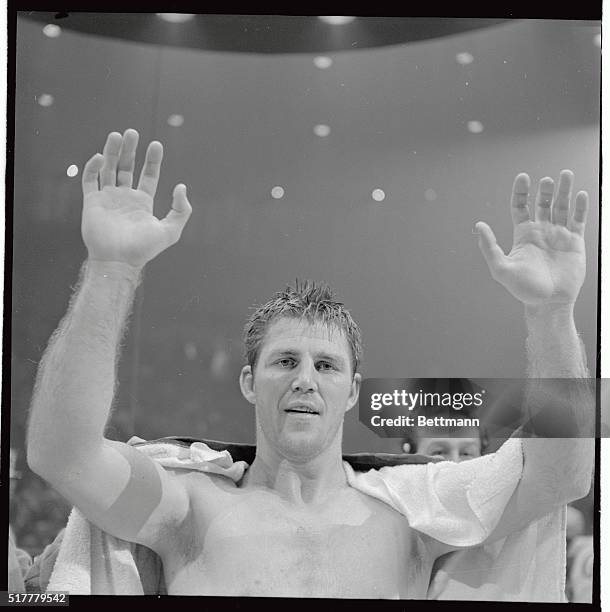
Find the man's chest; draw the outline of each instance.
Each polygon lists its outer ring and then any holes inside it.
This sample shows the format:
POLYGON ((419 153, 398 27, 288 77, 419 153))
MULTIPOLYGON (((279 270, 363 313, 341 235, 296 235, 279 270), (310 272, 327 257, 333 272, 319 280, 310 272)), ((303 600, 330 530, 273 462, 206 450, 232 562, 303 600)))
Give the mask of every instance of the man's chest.
POLYGON ((274 496, 259 492, 234 496, 228 504, 194 513, 200 516, 209 513, 200 522, 190 546, 179 546, 186 554, 177 565, 179 582, 203 584, 215 594, 344 597, 416 597, 421 590, 425 594, 431 562, 420 538, 409 527, 405 518, 384 504, 354 491, 349 491, 338 496, 336 500, 319 508, 295 508, 274 496))

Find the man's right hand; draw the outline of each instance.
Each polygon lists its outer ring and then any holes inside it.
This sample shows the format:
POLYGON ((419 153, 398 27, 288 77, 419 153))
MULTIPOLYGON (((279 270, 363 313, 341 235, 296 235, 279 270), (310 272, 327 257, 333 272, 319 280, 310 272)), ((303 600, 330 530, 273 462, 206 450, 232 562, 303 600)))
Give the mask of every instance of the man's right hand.
POLYGON ((160 220, 153 215, 153 201, 158 183, 163 152, 161 143, 154 141, 149 144, 137 188, 133 188, 133 176, 139 135, 134 129, 127 129, 123 136, 115 131, 108 135, 102 154, 96 154, 85 165, 82 178, 84 201, 83 205, 82 234, 91 261, 121 262, 139 269, 161 252, 178 241, 192 210, 186 195, 186 186, 180 183, 174 188, 172 206, 166 217, 160 220))

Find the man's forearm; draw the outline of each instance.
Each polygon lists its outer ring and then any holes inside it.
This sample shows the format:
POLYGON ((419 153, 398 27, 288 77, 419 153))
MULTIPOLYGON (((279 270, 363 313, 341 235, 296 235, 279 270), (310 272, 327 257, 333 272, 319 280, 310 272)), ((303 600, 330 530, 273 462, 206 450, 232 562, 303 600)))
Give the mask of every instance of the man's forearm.
POLYGON ((563 486, 569 497, 585 495, 589 489, 594 449, 592 436, 594 420, 594 398, 591 386, 585 380, 588 376, 584 346, 578 335, 573 316, 573 305, 541 307, 526 306, 528 377, 532 379, 528 388, 527 407, 537 424, 533 430, 541 437, 550 436, 545 440, 524 440, 525 460, 536 463, 540 472, 539 481, 542 487, 548 486, 549 493, 555 489, 560 496, 563 486), (566 379, 549 381, 535 379, 566 379), (559 439, 556 435, 566 436, 559 439))
POLYGON ((583 378, 588 377, 584 347, 578 335, 574 321, 572 304, 541 307, 525 306, 525 316, 528 333, 527 344, 528 366, 528 377, 533 378, 583 378))
POLYGON ((51 338, 39 368, 32 402, 28 434, 28 462, 33 469, 44 475, 66 468, 66 464, 79 461, 83 453, 102 443, 104 430, 112 403, 116 378, 116 367, 119 347, 140 275, 139 269, 121 263, 87 261, 82 268, 80 284, 72 299, 68 312, 51 338))

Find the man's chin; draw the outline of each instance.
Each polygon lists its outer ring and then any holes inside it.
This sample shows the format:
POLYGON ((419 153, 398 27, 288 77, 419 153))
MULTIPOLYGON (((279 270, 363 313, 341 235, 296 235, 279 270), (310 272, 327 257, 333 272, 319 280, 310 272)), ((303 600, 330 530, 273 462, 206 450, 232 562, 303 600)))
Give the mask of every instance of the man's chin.
POLYGON ((290 461, 301 462, 311 460, 320 454, 325 449, 324 441, 309 432, 292 432, 283 436, 278 442, 278 449, 283 456, 290 461))

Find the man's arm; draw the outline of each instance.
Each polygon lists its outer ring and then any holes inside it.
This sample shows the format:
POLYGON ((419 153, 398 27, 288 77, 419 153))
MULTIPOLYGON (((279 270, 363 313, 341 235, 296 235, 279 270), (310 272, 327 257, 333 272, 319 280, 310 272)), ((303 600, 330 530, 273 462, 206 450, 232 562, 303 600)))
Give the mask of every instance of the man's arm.
POLYGON ((531 379, 526 396, 527 409, 542 426, 538 434, 544 436, 545 425, 554 425, 553 421, 571 424, 569 438, 522 438, 524 466, 521 479, 500 521, 490 539, 499 538, 547 514, 559 506, 586 495, 590 488, 594 456, 594 441, 592 437, 594 414, 593 397, 586 386, 568 380, 563 386, 535 379, 582 379, 588 377, 584 349, 576 329, 573 316, 574 304, 585 277, 585 256, 584 235, 588 198, 585 192, 578 192, 571 211, 570 206, 573 177, 571 171, 562 171, 555 195, 553 179, 547 178, 540 180, 533 216, 528 208, 529 176, 520 174, 514 182, 511 210, 514 224, 514 242, 510 255, 503 255, 490 228, 484 223, 476 224, 480 235, 480 245, 493 277, 524 303, 527 332, 527 375, 531 379))
POLYGON ((108 136, 103 154, 92 157, 84 168, 82 235, 88 250, 88 259, 83 266, 80 282, 66 315, 52 337, 40 365, 33 397, 28 428, 28 464, 96 524, 117 537, 146 544, 154 548, 159 544, 160 526, 180 522, 189 509, 186 490, 176 479, 138 451, 124 444, 105 439, 104 431, 114 396, 119 348, 143 265, 178 239, 191 211, 183 184, 175 187, 171 212, 162 221, 153 216, 153 201, 158 181, 162 155, 161 143, 154 142, 149 145, 138 187, 132 188, 138 133, 129 129, 123 136, 115 132, 108 136))

